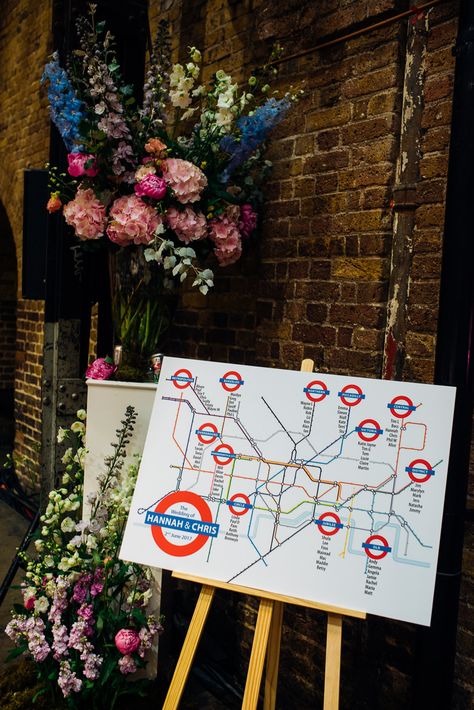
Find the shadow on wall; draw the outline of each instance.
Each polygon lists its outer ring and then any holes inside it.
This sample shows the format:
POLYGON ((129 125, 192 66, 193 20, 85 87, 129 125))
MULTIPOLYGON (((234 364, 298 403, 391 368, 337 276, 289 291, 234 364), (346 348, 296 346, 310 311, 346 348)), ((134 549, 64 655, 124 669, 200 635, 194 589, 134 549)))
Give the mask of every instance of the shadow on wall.
POLYGON ((2 204, 0 203, 0 358, 0 453, 13 449, 14 429, 14 386, 15 364, 17 288, 17 269, 15 245, 11 228, 6 212, 2 204))

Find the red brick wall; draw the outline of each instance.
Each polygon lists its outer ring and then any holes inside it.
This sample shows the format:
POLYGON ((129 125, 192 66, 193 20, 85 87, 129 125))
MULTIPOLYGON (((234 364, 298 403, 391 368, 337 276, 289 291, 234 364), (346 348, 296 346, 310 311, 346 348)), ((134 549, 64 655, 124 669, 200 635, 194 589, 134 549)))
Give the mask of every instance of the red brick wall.
MULTIPOLYGON (((48 157, 49 145, 49 120, 44 99, 40 98, 39 80, 50 49, 51 6, 49 2, 32 2, 28 0, 5 0, 0 15, 0 82, 2 97, 0 108, 0 201, 4 205, 15 241, 16 249, 19 289, 21 282, 21 265, 23 182, 23 169, 43 167, 48 157)), ((39 301, 24 301, 19 293, 17 304, 17 342, 15 384, 15 406, 16 420, 15 449, 19 462, 19 471, 28 487, 38 486, 40 428, 41 418, 41 380, 43 303, 39 301)))
MULTIPOLYGON (((259 247, 233 267, 220 271, 214 292, 206 298, 187 292, 183 294, 168 349, 169 354, 297 369, 303 357, 312 357, 320 371, 381 377, 394 224, 391 206, 399 148, 407 20, 370 32, 281 65, 280 87, 305 82, 305 97, 276 133, 268 155, 275 165, 267 190, 259 247)), ((407 314, 403 379, 430 383, 433 379, 442 238, 454 66, 452 50, 457 32, 457 2, 447 1, 430 10, 422 68, 424 72, 414 226, 410 239, 411 250, 407 300, 398 305, 407 314)), ((208 76, 220 66, 240 79, 244 68, 259 61, 276 38, 292 53, 311 46, 336 32, 350 32, 358 24, 395 9, 392 0, 337 0, 269 2, 262 0, 235 2, 220 0, 190 3, 183 0, 170 8, 176 56, 192 43, 202 47, 208 76)), ((343 707, 401 708, 409 706, 414 680, 416 630, 411 626, 372 617, 367 622, 346 624, 343 657, 343 707), (365 668, 373 669, 368 680, 365 668)), ((320 617, 312 611, 288 610, 279 689, 279 707, 315 707, 321 698, 323 655, 320 617)), ((474 637, 472 633, 474 579, 471 573, 474 543, 472 522, 467 530, 459 628, 454 707, 461 709, 473 704, 474 637)), ((240 602, 232 609, 245 630, 239 646, 245 658, 255 617, 250 603, 240 602)), ((152 24, 166 13, 166 3, 152 3, 152 24)))

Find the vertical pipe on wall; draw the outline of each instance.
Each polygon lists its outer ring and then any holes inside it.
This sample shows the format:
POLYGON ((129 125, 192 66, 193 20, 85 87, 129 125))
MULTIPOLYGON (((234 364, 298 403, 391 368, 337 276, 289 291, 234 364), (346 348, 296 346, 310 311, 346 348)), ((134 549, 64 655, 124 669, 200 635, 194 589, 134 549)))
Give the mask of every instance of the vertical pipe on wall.
POLYGON ((472 207, 474 187, 474 2, 470 0, 461 0, 460 7, 453 102, 453 110, 448 175, 435 373, 436 384, 457 386, 457 392, 438 569, 431 628, 420 630, 418 654, 419 664, 413 707, 452 708, 451 701, 456 645, 458 606, 461 573, 465 506, 469 461, 473 397, 473 363, 472 359, 473 331, 474 249, 472 207))
POLYGON ((405 357, 405 342, 407 327, 407 306, 413 251, 413 235, 417 205, 416 194, 416 186, 419 179, 420 145, 425 67, 426 45, 428 29, 428 16, 424 15, 414 22, 408 23, 405 57, 405 66, 403 86, 403 100, 401 116, 399 153, 397 162, 395 183, 393 191, 393 234, 388 296, 382 377, 386 379, 402 380, 405 357))

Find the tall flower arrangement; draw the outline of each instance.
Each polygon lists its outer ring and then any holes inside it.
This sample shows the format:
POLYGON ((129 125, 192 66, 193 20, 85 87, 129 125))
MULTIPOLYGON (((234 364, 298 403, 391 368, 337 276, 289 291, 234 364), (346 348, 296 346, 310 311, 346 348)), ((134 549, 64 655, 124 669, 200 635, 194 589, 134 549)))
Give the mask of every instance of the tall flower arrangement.
POLYGON ((157 633, 162 630, 160 622, 148 612, 151 596, 151 572, 138 565, 121 561, 117 556, 137 475, 138 461, 123 472, 125 449, 136 418, 133 408, 128 407, 112 453, 106 461, 105 471, 99 478, 98 492, 90 498, 91 518, 81 519, 84 447, 83 441, 85 412, 81 409, 70 430, 60 429, 58 439, 70 443, 63 458, 66 470, 62 478, 62 487, 51 492, 46 510, 41 519, 42 527, 35 543, 37 556, 26 557, 26 581, 22 587, 23 605, 16 605, 13 617, 5 631, 17 645, 12 654, 27 653, 36 662, 40 679, 44 682, 45 691, 57 689, 71 708, 87 706, 104 710, 112 710, 122 694, 138 693, 143 681, 128 682, 145 663, 145 655, 157 633))
POLYGON ((271 131, 286 115, 297 95, 288 93, 280 98, 271 90, 269 82, 276 72, 270 63, 252 74, 244 86, 239 86, 227 72, 218 69, 207 85, 201 82, 201 52, 192 46, 186 63, 171 63, 169 29, 165 22, 160 23, 150 57, 141 106, 135 100, 132 87, 123 81, 115 51, 113 38, 102 23, 95 20, 95 9, 92 5, 90 15, 78 21, 79 49, 69 58, 67 69, 62 68, 56 53, 46 67, 43 78, 47 82, 52 119, 59 130, 69 151, 67 176, 51 170, 51 197, 47 206, 50 211, 62 210, 64 218, 84 246, 99 244, 122 249, 139 248, 147 261, 158 264, 166 287, 192 278, 192 285, 205 294, 213 286, 215 265, 226 267, 240 259, 246 242, 255 235, 262 196, 261 187, 271 165, 264 157, 265 144, 271 131))

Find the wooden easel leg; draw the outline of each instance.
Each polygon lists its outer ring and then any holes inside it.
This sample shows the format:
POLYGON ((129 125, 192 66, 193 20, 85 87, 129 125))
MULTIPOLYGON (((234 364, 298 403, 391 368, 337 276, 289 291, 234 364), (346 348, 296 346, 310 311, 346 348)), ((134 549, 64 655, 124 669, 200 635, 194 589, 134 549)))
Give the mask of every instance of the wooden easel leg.
POLYGON ((263 710, 275 710, 277 689, 281 637, 281 633, 284 607, 283 603, 275 601, 274 604, 269 636, 266 662, 265 685, 264 701, 263 710))
POLYGON ((194 612, 175 670, 162 710, 175 710, 178 706, 190 671, 193 660, 214 595, 215 587, 203 584, 194 612))
POLYGON ((328 613, 327 630, 326 656, 325 673, 324 698, 323 710, 338 710, 339 706, 340 672, 342 635, 342 616, 339 614, 328 613))
POLYGON ((254 710, 257 706, 262 675, 267 647, 274 604, 273 600, 265 599, 261 599, 258 614, 247 677, 242 705, 242 710, 254 710))

